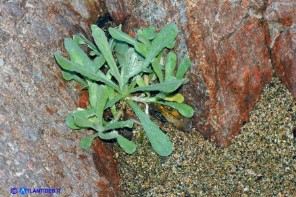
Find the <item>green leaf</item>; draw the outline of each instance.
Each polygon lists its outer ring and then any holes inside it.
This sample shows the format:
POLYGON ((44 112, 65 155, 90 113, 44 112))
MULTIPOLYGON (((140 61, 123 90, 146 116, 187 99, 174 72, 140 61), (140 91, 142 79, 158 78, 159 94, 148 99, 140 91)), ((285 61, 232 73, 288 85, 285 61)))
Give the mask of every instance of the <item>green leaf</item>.
POLYGON ((150 40, 154 39, 156 34, 154 30, 154 28, 155 27, 151 26, 148 28, 143 28, 138 30, 137 33, 137 37, 140 42, 141 40, 141 42, 149 47, 151 43, 150 44, 150 40))
POLYGON ((129 120, 125 121, 122 121, 110 123, 104 126, 104 131, 115 129, 122 128, 126 127, 131 128, 133 127, 133 121, 129 120))
POLYGON ((120 135, 117 136, 117 141, 120 146, 126 153, 131 154, 135 152, 137 145, 131 141, 130 141, 122 136, 120 135))
POLYGON ((184 79, 183 84, 183 85, 189 82, 189 79, 187 78, 182 78, 184 79))
POLYGON ((165 47, 169 49, 173 49, 175 45, 176 41, 176 40, 171 41, 173 42, 167 43, 169 44, 165 47))
POLYGON ((171 52, 170 51, 166 58, 165 71, 165 80, 172 80, 170 79, 174 78, 174 71, 176 66, 177 58, 175 53, 171 52))
POLYGON ((94 126, 93 122, 90 121, 89 118, 95 116, 95 111, 91 108, 89 109, 78 110, 72 113, 72 114, 74 121, 75 125, 76 125, 81 128, 94 128, 94 126))
POLYGON ((73 115, 75 125, 79 126, 81 128, 94 128, 94 124, 93 123, 89 121, 89 119, 83 117, 76 114, 77 115, 73 115))
POLYGON ((79 46, 76 42, 69 38, 66 38, 64 41, 65 47, 69 54, 71 61, 72 61, 82 66, 82 67, 86 67, 94 71, 94 67, 93 63, 87 55, 79 46))
POLYGON ((147 58, 148 59, 150 59, 149 62, 157 55, 158 55, 161 50, 171 44, 175 39, 178 33, 178 29, 175 23, 171 23, 167 25, 162 29, 160 31, 152 42, 151 51, 147 58))
POLYGON ((158 91, 162 92, 169 93, 173 92, 181 86, 183 82, 183 79, 179 80, 175 80, 177 79, 173 80, 167 81, 160 83, 147 86, 137 87, 131 90, 131 93, 135 92, 144 91, 158 91))
POLYGON ((109 97, 112 92, 105 86, 103 85, 99 85, 96 83, 90 83, 89 86, 89 98, 91 107, 93 108, 96 113, 96 115, 98 122, 99 125, 102 125, 103 121, 103 114, 105 106, 109 97))
POLYGON ((120 96, 116 96, 112 99, 108 100, 107 105, 106 103, 105 109, 106 109, 113 106, 119 101, 123 98, 124 98, 124 95, 118 95, 120 96))
POLYGON ((153 148, 159 155, 163 156, 167 156, 171 154, 173 150, 173 145, 166 134, 163 133, 155 123, 151 121, 147 114, 146 114, 131 100, 127 100, 127 101, 129 105, 133 110, 139 119, 142 125, 153 148))
POLYGON ((97 101, 100 95, 99 89, 99 85, 95 83, 90 83, 89 85, 88 92, 89 96, 90 106, 95 109, 97 104, 97 101))
POLYGON ((93 60, 93 64, 94 66, 95 72, 99 72, 97 71, 105 64, 105 60, 103 56, 104 55, 102 55, 95 57, 95 59, 93 60))
POLYGON ((88 46, 92 51, 94 53, 98 56, 102 55, 101 54, 96 46, 83 35, 81 34, 79 35, 75 35, 73 36, 73 40, 78 44, 87 44, 88 46))
POLYGON ((102 124, 103 120, 103 114, 106 103, 109 96, 107 88, 103 85, 100 85, 98 88, 97 97, 96 108, 95 106, 96 115, 98 119, 100 125, 102 124))
POLYGON ((118 91, 119 91, 119 89, 117 85, 109 79, 108 79, 104 73, 99 70, 97 73, 92 72, 88 67, 84 67, 74 62, 71 62, 71 61, 56 53, 54 55, 56 60, 61 67, 66 70, 76 72, 92 80, 96 81, 100 81, 113 88, 118 91))
POLYGON ((160 61, 162 57, 162 53, 160 53, 157 57, 153 59, 151 63, 152 63, 152 67, 155 73, 158 78, 159 82, 163 82, 164 81, 163 76, 163 75, 160 65, 160 61))
POLYGON ((137 52, 141 53, 145 58, 143 64, 134 68, 132 73, 129 76, 129 78, 138 74, 143 71, 149 66, 152 61, 163 49, 167 47, 171 47, 172 43, 174 43, 174 41, 178 33, 178 29, 176 25, 173 23, 169 23, 171 24, 166 25, 156 36, 154 40, 152 42, 150 47, 148 47, 142 43, 134 40, 129 36, 125 34, 119 30, 112 28, 111 27, 109 31, 113 38, 129 43, 134 46, 137 52))
POLYGON ((179 79, 183 78, 185 74, 188 70, 190 68, 191 62, 188 56, 184 57, 181 61, 180 66, 179 64, 178 69, 176 73, 176 78, 179 79))
POLYGON ((192 107, 188 105, 183 103, 171 102, 164 102, 158 101, 154 103, 158 103, 160 104, 169 106, 175 109, 182 115, 187 118, 191 118, 194 114, 194 111, 192 107))
POLYGON ((137 36, 138 40, 147 46, 150 46, 151 44, 149 40, 144 36, 146 35, 143 35, 143 33, 141 29, 140 28, 137 32, 137 36))
POLYGON ((95 116, 95 111, 91 108, 87 109, 83 109, 79 108, 77 110, 72 113, 72 115, 77 115, 85 118, 89 118, 95 116))
POLYGON ((76 43, 80 45, 85 44, 87 44, 84 42, 84 38, 83 40, 82 35, 73 35, 73 39, 76 43))
POLYGON ((129 48, 128 45, 122 42, 118 41, 118 43, 117 41, 114 49, 116 57, 119 63, 122 67, 127 64, 127 52, 129 48))
POLYGON ((147 40, 151 40, 155 38, 156 35, 154 26, 150 26, 147 28, 143 28, 142 31, 143 35, 147 40))
POLYGON ((76 125, 74 119, 73 115, 71 114, 69 115, 68 115, 66 119, 66 123, 69 128, 77 130, 78 129, 82 129, 76 125))
POLYGON ((140 62, 138 61, 138 57, 136 53, 133 48, 129 48, 127 52, 126 51, 127 55, 126 59, 127 61, 125 65, 123 65, 122 69, 122 73, 121 73, 124 84, 128 82, 129 79, 133 76, 134 76, 134 70, 138 67, 140 66, 140 62))
POLYGON ((98 136, 102 139, 105 140, 109 140, 117 138, 119 134, 118 133, 117 131, 113 130, 113 131, 102 133, 103 132, 98 132, 97 135, 98 136))
POLYGON ((92 144, 94 137, 89 137, 85 138, 80 141, 80 145, 84 150, 88 151, 92 144))
POLYGON ((77 76, 79 75, 75 72, 70 71, 62 70, 62 74, 64 79, 67 80, 74 80, 78 82, 82 87, 87 87, 88 85, 86 81, 79 76, 77 76))
MULTIPOLYGON (((151 46, 148 53, 147 52, 146 58, 142 66, 136 69, 135 75, 142 71, 144 68, 148 67, 151 61, 165 48, 171 45, 174 41, 178 33, 178 29, 175 23, 171 23, 167 25, 162 29, 160 31, 156 36, 154 40, 152 41, 151 46)), ((135 46, 135 48, 138 52, 143 50, 143 44, 141 43, 136 43, 135 46)))
POLYGON ((147 57, 150 52, 151 48, 150 44, 149 46, 144 44, 140 42, 137 42, 135 46, 134 46, 137 52, 143 56, 143 57, 147 57))
POLYGON ((135 78, 135 80, 138 86, 141 87, 146 86, 143 78, 139 75, 138 74, 135 78))
POLYGON ((146 69, 148 68, 143 68, 140 63, 141 62, 134 62, 133 66, 134 64, 133 68, 129 73, 126 78, 129 79, 137 75, 140 75, 141 71, 143 74, 144 72, 148 72, 148 73, 152 71, 153 70, 146 69), (141 69, 143 70, 138 70, 141 69))
MULTIPOLYGON (((134 80, 133 79, 129 85, 128 90, 129 93, 132 89, 134 89, 134 88, 137 84, 138 83, 134 80)), ((134 79, 135 79, 135 78, 134 77, 134 79)))
POLYGON ((164 100, 173 102, 182 103, 184 102, 184 98, 182 94, 178 93, 177 94, 167 95, 164 99, 164 100))
POLYGON ((125 42, 129 44, 134 45, 138 42, 132 38, 132 37, 118 29, 110 27, 109 26, 108 30, 110 34, 114 39, 125 42))
POLYGON ((112 54, 109 43, 108 42, 105 34, 103 30, 102 30, 98 27, 96 25, 92 25, 91 27, 92 31, 92 35, 94 39, 97 46, 107 62, 112 74, 117 80, 120 84, 119 72, 118 68, 112 54))

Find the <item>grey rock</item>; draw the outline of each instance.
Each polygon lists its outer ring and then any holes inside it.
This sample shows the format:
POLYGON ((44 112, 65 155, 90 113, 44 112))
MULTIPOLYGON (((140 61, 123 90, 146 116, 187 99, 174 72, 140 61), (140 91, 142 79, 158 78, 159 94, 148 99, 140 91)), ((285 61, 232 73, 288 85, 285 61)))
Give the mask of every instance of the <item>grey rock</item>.
MULTIPOLYGON (((76 106, 77 92, 73 87, 73 83, 68 83, 62 79, 60 70, 53 57, 53 53, 57 51, 64 54, 63 38, 71 36, 75 33, 89 33, 89 21, 81 18, 91 16, 87 9, 81 9, 79 14, 73 10, 73 6, 67 1, 56 0, 50 1, 41 1, 30 0, 26 1, 1 1, 0 6, 1 19, 0 42, 0 85, 0 154, 0 196, 10 196, 10 188, 23 186, 30 188, 49 187, 62 188, 60 196, 82 196, 89 195, 96 196, 102 190, 98 183, 107 179, 99 175, 93 163, 92 152, 86 152, 78 147, 78 143, 84 136, 83 132, 73 133, 65 124, 65 118, 70 111, 74 110, 76 106), (78 159, 80 155, 84 155, 83 159, 78 159)), ((86 2, 80 2, 77 8, 85 6, 86 2)))

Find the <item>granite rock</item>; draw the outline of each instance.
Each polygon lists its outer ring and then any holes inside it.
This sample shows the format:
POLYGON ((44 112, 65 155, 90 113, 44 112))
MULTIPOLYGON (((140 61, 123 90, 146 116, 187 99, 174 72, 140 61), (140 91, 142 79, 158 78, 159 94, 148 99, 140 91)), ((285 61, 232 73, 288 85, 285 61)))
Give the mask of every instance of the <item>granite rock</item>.
POLYGON ((265 19, 268 24, 268 28, 270 35, 269 45, 271 49, 272 55, 272 59, 274 64, 274 68, 277 74, 291 92, 294 98, 296 98, 296 2, 288 1, 272 0, 268 6, 265 12, 265 19))
MULTIPOLYGON (((58 0, 44 1, 30 0, 26 1, 17 0, 13 1, 0 1, 0 19, 1 23, 0 38, 0 107, 0 183, 1 187, 0 196, 10 196, 10 188, 26 187, 31 188, 61 188, 61 196, 114 196, 119 195, 118 190, 119 181, 116 169, 116 162, 108 157, 108 165, 97 169, 94 160, 93 155, 97 156, 98 151, 85 152, 78 146, 79 140, 86 136, 86 132, 73 132, 65 125, 65 117, 76 108, 76 101, 79 93, 74 82, 69 83, 63 80, 60 69, 54 60, 53 53, 57 51, 62 54, 66 55, 62 40, 78 32, 89 36, 89 27, 93 20, 94 13, 93 8, 100 5, 95 3, 89 4, 77 1, 67 2, 58 0), (111 169, 109 175, 104 171, 111 169), (109 190, 106 195, 106 184, 109 190)), ((99 153, 100 157, 106 159, 103 154, 112 155, 112 148, 108 147, 99 153)), ((97 8, 95 16, 100 15, 100 10, 97 8)), ((100 146, 101 141, 96 141, 95 146, 100 146)))
POLYGON ((106 0, 105 3, 111 16, 114 21, 114 22, 119 23, 117 24, 123 23, 130 17, 133 11, 133 7, 134 8, 137 1, 135 0, 119 0, 121 1, 115 0, 106 0))
MULTIPOLYGON (((206 88, 208 99, 201 101, 195 96, 190 96, 190 103, 194 105, 197 110, 194 120, 195 124, 200 132, 205 136, 213 140, 220 146, 229 146, 232 138, 239 133, 241 126, 248 121, 249 113, 253 108, 261 93, 264 86, 270 82, 272 75, 272 69, 268 47, 266 43, 265 24, 260 21, 263 4, 253 5, 249 2, 241 2, 241 3, 226 1, 221 2, 213 0, 206 3, 200 1, 196 3, 193 1, 187 1, 188 30, 190 34, 187 44, 189 53, 195 63, 190 76, 196 81, 197 76, 201 75, 206 88), (204 104, 195 104, 200 102, 204 102, 204 104), (208 114, 203 116, 204 111, 208 114)), ((187 88, 193 92, 199 92, 192 82, 187 88)))

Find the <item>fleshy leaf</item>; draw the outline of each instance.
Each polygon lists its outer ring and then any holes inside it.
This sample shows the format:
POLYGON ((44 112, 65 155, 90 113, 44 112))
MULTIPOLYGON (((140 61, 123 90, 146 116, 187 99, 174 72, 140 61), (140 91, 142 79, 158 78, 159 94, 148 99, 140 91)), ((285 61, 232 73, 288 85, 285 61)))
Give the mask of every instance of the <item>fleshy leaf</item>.
POLYGON ((97 46, 107 62, 113 76, 120 82, 119 73, 118 68, 114 59, 110 48, 110 44, 108 42, 105 34, 103 30, 102 30, 98 27, 96 25, 92 25, 91 27, 92 31, 92 35, 94 39, 97 46))
POLYGON ((98 136, 102 139, 105 140, 109 140, 117 138, 119 134, 118 133, 117 131, 113 130, 113 131, 102 133, 103 132, 98 132, 97 135, 98 136))
POLYGON ((72 114, 71 114, 67 116, 66 121, 67 126, 71 128, 72 129, 76 129, 74 130, 81 129, 81 128, 76 125, 74 120, 74 116, 73 118, 72 114))
POLYGON ((78 110, 72 113, 72 114, 74 121, 75 125, 76 125, 81 128, 94 128, 94 126, 93 122, 90 121, 89 118, 94 116, 95 115, 95 111, 94 113, 93 109, 85 109, 81 110, 78 110))
POLYGON ((141 87, 145 86, 145 83, 143 78, 139 75, 138 74, 135 78, 135 80, 138 86, 141 87))
POLYGON ((184 57, 181 61, 180 66, 179 64, 178 69, 176 73, 176 78, 179 79, 183 78, 185 74, 188 70, 190 68, 190 64, 191 64, 190 60, 188 56, 184 57))
POLYGON ((90 49, 92 50, 92 52, 98 56, 102 55, 101 54, 96 46, 83 35, 81 34, 79 35, 75 35, 73 36, 73 40, 78 44, 87 44, 90 49))
POLYGON ((160 53, 157 57, 153 59, 151 63, 152 63, 152 67, 155 73, 158 78, 159 82, 163 82, 164 81, 163 76, 163 75, 160 65, 160 61, 162 57, 162 53, 160 53))
POLYGON ((117 141, 120 146, 126 153, 131 154, 135 152, 137 146, 134 142, 130 141, 122 136, 120 135, 117 136, 117 141))
POLYGON ((167 95, 164 99, 164 100, 173 102, 182 103, 184 102, 184 98, 182 94, 178 93, 177 94, 169 95, 167 95))
POLYGON ((80 145, 84 150, 88 151, 92 144, 94 138, 92 136, 90 137, 84 138, 80 141, 80 145))
POLYGON ((110 34, 114 39, 125 42, 129 44, 134 45, 138 42, 132 38, 132 37, 118 29, 110 27, 109 26, 108 30, 110 34))
MULTIPOLYGON (((162 29, 160 31, 156 36, 154 40, 152 41, 151 46, 150 48, 149 46, 149 51, 146 56, 144 53, 145 59, 145 60, 141 66, 137 67, 134 71, 134 75, 136 75, 142 71, 147 67, 148 67, 151 62, 161 51, 172 43, 175 39, 178 33, 178 29, 175 23, 171 23, 167 25, 162 29)), ((144 44, 140 43, 137 43, 134 45, 136 50, 142 54, 144 44)))
POLYGON ((117 42, 114 49, 116 57, 121 67, 122 67, 127 64, 127 52, 129 48, 128 45, 122 42, 117 42))
POLYGON ((92 70, 90 71, 94 71, 94 67, 93 63, 87 55, 79 46, 76 42, 69 38, 66 38, 64 41, 65 47, 67 51, 69 54, 71 61, 72 61, 82 66, 82 67, 86 67, 90 69, 92 70))
POLYGON ((64 79, 67 80, 74 80, 78 82, 82 87, 87 87, 88 85, 86 81, 79 76, 78 75, 76 72, 62 70, 62 74, 64 79))
POLYGON ((103 56, 104 55, 102 55, 95 57, 95 59, 93 61, 94 66, 95 70, 96 73, 104 64, 105 62, 105 60, 103 56))
POLYGON ((98 97, 100 96, 99 89, 99 85, 95 83, 90 83, 89 85, 88 92, 89 96, 90 106, 95 109, 97 104, 98 97))
POLYGON ((123 65, 121 74, 123 79, 124 83, 127 83, 130 78, 135 75, 134 74, 133 71, 139 66, 140 62, 138 61, 138 57, 136 53, 133 48, 129 48, 127 52, 126 63, 127 64, 123 65))
POLYGON ((96 105, 95 109, 98 120, 100 125, 102 124, 103 120, 103 114, 106 103, 109 96, 109 92, 110 93, 104 85, 100 85, 98 88, 97 97, 96 105))
POLYGON ((144 44, 148 46, 150 46, 150 40, 154 39, 156 34, 154 31, 154 27, 153 26, 149 26, 151 27, 139 29, 137 32, 137 37, 139 41, 140 41, 144 44))
POLYGON ((182 115, 187 118, 191 118, 194 114, 194 111, 192 107, 188 105, 183 103, 171 102, 164 102, 159 101, 155 102, 157 103, 169 106, 175 109, 182 115))
POLYGON ((127 101, 129 105, 133 110, 139 119, 142 125, 151 144, 153 148, 159 155, 163 156, 167 156, 171 154, 173 150, 173 145, 166 134, 163 133, 155 123, 151 121, 147 114, 146 114, 131 100, 127 100, 127 101))
POLYGON ((135 92, 144 91, 159 91, 169 93, 173 92, 181 86, 183 82, 183 78, 182 80, 174 80, 166 81, 162 83, 154 84, 153 85, 137 87, 131 90, 131 93, 135 92))
POLYGON ((143 35, 147 40, 151 40, 155 38, 156 35, 154 26, 149 26, 148 28, 144 28, 142 29, 143 35))
POLYGON ((86 44, 83 39, 82 36, 78 35, 73 35, 73 39, 76 43, 80 45, 85 44, 86 44))
POLYGON ((94 128, 94 124, 88 120, 89 119, 83 117, 76 114, 77 115, 73 115, 75 125, 79 126, 81 128, 94 128))
POLYGON ((109 79, 106 76, 103 72, 99 70, 97 73, 92 72, 88 67, 85 67, 78 64, 67 59, 60 55, 55 53, 54 56, 60 66, 64 69, 70 71, 76 72, 92 80, 96 81, 100 81, 108 85, 118 91, 119 91, 119 89, 117 85, 109 79))
POLYGON ((107 105, 106 103, 105 109, 106 109, 113 106, 119 101, 123 98, 125 97, 122 95, 118 96, 116 96, 112 99, 108 100, 107 105))
MULTIPOLYGON (((149 62, 149 63, 166 47, 173 41, 174 41, 178 33, 178 29, 175 23, 171 23, 167 25, 162 29, 160 31, 152 42, 150 51, 145 60, 145 62, 149 62)), ((137 45, 135 45, 136 51, 137 49, 137 45)), ((147 63, 144 63, 145 67, 147 63)))
POLYGON ((174 78, 174 71, 176 66, 177 58, 175 53, 171 52, 170 51, 166 58, 165 71, 165 80, 172 80, 170 79, 174 78))
POLYGON ((110 123, 105 126, 104 125, 104 129, 105 131, 115 129, 122 128, 126 127, 131 128, 133 127, 133 121, 129 120, 125 121, 122 121, 110 123))

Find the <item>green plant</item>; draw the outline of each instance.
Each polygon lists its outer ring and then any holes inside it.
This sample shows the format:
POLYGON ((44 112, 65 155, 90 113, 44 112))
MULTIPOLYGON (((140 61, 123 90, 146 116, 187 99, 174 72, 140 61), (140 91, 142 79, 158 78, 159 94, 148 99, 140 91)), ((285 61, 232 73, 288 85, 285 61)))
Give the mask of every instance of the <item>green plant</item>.
POLYGON ((103 30, 94 25, 91 26, 92 34, 95 44, 88 40, 83 35, 74 35, 73 39, 65 38, 65 47, 69 54, 70 60, 56 53, 54 55, 57 62, 60 65, 64 79, 69 80, 75 80, 89 90, 89 106, 85 109, 79 108, 68 116, 66 120, 67 125, 73 129, 92 128, 96 133, 84 139, 80 143, 81 147, 87 150, 91 145, 94 138, 99 137, 105 140, 116 139, 125 152, 132 154, 136 149, 136 144, 121 135, 117 130, 125 127, 132 128, 136 120, 122 120, 122 115, 127 106, 132 109, 139 120, 154 150, 161 156, 166 156, 172 153, 173 149, 173 145, 165 133, 162 132, 157 125, 150 120, 148 113, 148 103, 152 102, 169 106, 177 110, 185 117, 189 118, 193 116, 194 111, 190 106, 183 103, 184 99, 182 95, 176 92, 181 85, 187 83, 188 79, 183 78, 190 65, 190 60, 187 56, 182 59, 180 64, 176 70, 177 58, 175 52, 169 52, 167 55, 164 50, 173 48, 178 31, 177 27, 174 23, 170 23, 157 33, 154 31, 154 27, 144 28, 137 31, 137 40, 122 32, 120 28, 109 28, 108 31, 112 37, 108 40, 103 30), (112 117, 105 121, 104 114, 105 109, 112 111, 112 117), (89 56, 79 45, 87 45, 90 50, 89 56), (147 107, 144 113, 138 104, 142 103, 147 107))

